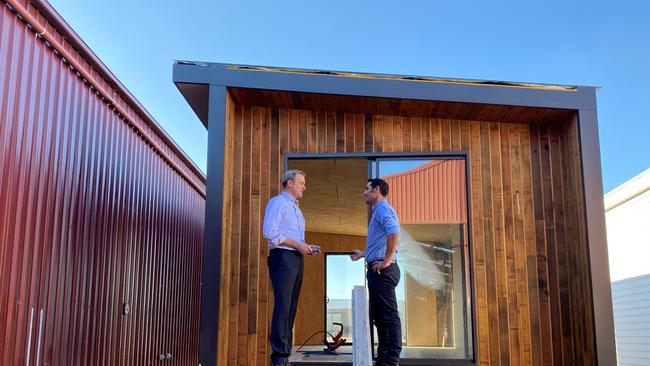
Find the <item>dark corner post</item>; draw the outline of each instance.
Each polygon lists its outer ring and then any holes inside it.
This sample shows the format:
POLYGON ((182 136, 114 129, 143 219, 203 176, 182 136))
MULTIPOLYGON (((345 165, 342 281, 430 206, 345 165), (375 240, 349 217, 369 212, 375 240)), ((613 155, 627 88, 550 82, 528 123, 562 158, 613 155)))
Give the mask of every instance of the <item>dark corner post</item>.
MULTIPOLYGON (((615 342, 613 312, 606 232, 602 176, 596 109, 580 109, 579 113, 580 149, 581 154, 587 227, 587 232, 589 247, 590 266, 596 340, 597 361, 599 365, 617 365, 615 342)), ((593 96, 595 102, 595 89, 593 96)))
POLYGON ((217 364, 217 351, 219 315, 221 265, 222 229, 224 153, 225 137, 225 113, 226 91, 224 86, 209 85, 208 135, 208 153, 206 199, 204 242, 202 264, 201 300, 200 315, 199 363, 205 366, 213 366, 217 364))

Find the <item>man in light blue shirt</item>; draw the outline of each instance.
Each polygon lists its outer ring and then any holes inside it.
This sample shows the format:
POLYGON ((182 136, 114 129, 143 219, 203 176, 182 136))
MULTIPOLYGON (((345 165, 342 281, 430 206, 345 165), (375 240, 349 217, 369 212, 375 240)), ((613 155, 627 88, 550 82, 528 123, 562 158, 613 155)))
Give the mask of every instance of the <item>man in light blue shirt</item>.
POLYGON ((372 209, 372 215, 368 227, 365 251, 354 250, 350 258, 355 261, 365 257, 367 265, 367 276, 371 319, 377 329, 378 339, 376 366, 393 366, 398 365, 402 346, 401 323, 399 316, 395 289, 400 279, 400 270, 397 264, 397 253, 399 246, 400 225, 395 209, 384 199, 388 194, 389 188, 387 182, 379 178, 369 179, 363 194, 365 201, 372 209))
POLYGON ((305 243, 305 221, 302 213, 298 206, 298 202, 306 188, 305 173, 299 170, 289 170, 282 177, 283 192, 270 200, 265 210, 263 225, 263 235, 269 242, 269 256, 267 260, 270 276, 274 292, 274 306, 270 338, 272 350, 271 358, 273 366, 288 365, 288 359, 291 353, 293 333, 292 333, 303 276, 303 270, 304 266, 303 255, 312 255, 320 252, 320 247, 305 243))

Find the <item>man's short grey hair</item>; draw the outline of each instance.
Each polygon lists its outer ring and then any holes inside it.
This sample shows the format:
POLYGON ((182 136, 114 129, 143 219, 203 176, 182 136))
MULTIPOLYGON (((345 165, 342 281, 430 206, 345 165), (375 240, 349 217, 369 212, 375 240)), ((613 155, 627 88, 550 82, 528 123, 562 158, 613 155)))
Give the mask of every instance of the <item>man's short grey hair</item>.
POLYGON ((296 176, 297 175, 301 175, 306 178, 306 174, 303 171, 295 169, 294 169, 286 171, 282 177, 281 182, 283 187, 286 187, 288 181, 291 180, 295 180, 296 176))

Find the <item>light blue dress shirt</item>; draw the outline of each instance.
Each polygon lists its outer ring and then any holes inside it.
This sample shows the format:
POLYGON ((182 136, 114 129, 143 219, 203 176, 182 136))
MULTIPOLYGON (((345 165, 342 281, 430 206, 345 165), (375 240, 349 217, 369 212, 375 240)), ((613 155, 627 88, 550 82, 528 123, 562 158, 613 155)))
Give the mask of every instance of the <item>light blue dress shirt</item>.
MULTIPOLYGON (((388 235, 395 234, 400 232, 400 226, 397 214, 393 207, 385 200, 380 200, 372 209, 372 216, 368 228, 368 233, 366 243, 366 263, 385 259, 386 241, 388 235)), ((397 252, 399 248, 399 242, 392 260, 397 261, 397 252)))
POLYGON ((291 250, 295 250, 294 248, 281 244, 287 237, 301 243, 305 243, 305 221, 302 213, 298 206, 298 201, 284 190, 280 195, 273 197, 266 206, 263 224, 263 235, 265 239, 269 240, 269 249, 277 248, 291 250))

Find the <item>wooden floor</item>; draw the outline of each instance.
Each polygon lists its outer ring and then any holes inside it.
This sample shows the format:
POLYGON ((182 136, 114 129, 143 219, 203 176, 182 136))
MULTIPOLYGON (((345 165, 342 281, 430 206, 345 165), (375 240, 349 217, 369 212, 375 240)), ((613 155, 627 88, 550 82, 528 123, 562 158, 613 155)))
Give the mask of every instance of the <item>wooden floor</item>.
POLYGON ((342 346, 337 349, 337 354, 324 351, 325 346, 316 346, 313 345, 309 346, 305 346, 298 351, 296 346, 290 358, 290 364, 295 366, 300 365, 308 365, 313 366, 320 365, 324 366, 329 365, 352 365, 352 346, 342 346))

